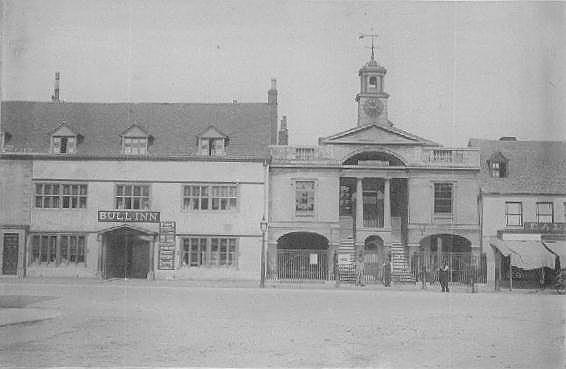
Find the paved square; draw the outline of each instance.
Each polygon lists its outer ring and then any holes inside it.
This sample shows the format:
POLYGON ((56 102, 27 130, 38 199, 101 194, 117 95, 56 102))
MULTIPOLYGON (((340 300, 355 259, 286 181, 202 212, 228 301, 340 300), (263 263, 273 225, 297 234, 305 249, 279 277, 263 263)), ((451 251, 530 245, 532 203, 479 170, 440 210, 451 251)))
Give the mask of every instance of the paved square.
POLYGON ((176 283, 138 281, 41 283, 4 281, 0 285, 0 300, 14 304, 14 296, 36 296, 16 299, 30 302, 25 308, 45 312, 46 320, 0 326, 0 365, 6 367, 31 366, 120 366, 309 367, 436 368, 564 368, 565 297, 556 295, 533 293, 456 293, 444 294, 434 291, 343 289, 279 289, 191 287, 176 283))

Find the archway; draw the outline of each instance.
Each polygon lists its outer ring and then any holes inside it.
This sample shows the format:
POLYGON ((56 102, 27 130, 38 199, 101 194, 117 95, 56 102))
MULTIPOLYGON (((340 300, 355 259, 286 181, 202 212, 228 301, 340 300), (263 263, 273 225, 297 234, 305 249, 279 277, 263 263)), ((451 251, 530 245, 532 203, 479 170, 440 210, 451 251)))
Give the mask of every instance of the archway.
POLYGON ((319 234, 311 232, 291 232, 280 237, 277 241, 277 273, 278 279, 286 279, 299 280, 303 279, 318 280, 325 280, 328 278, 329 251, 329 242, 327 238, 319 234))
POLYGON ((385 262, 390 256, 388 251, 384 246, 383 240, 379 236, 373 235, 366 238, 364 242, 364 253, 363 257, 364 263, 364 280, 367 282, 375 281, 376 282, 382 280, 382 267, 385 262))
POLYGON ((443 265, 448 265, 450 273, 449 274, 451 282, 459 282, 466 283, 472 274, 480 267, 480 258, 474 257, 472 254, 471 242, 465 237, 453 234, 436 234, 427 236, 420 241, 421 251, 419 264, 419 268, 425 267, 431 278, 434 281, 438 279, 438 271, 443 265))
POLYGON ((101 232, 103 243, 103 248, 101 260, 101 274, 104 279, 117 278, 122 278, 126 279, 133 278, 147 278, 153 270, 152 243, 155 233, 134 227, 124 225, 101 232))

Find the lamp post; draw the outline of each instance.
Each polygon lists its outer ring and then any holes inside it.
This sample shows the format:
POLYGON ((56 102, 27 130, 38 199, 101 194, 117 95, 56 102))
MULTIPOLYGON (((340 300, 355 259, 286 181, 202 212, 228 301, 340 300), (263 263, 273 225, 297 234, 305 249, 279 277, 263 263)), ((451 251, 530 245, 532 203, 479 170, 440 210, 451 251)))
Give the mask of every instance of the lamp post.
POLYGON ((260 288, 264 288, 265 284, 265 234, 267 230, 268 226, 268 222, 266 221, 265 216, 263 216, 261 221, 260 222, 260 229, 262 233, 261 255, 260 284, 260 288))

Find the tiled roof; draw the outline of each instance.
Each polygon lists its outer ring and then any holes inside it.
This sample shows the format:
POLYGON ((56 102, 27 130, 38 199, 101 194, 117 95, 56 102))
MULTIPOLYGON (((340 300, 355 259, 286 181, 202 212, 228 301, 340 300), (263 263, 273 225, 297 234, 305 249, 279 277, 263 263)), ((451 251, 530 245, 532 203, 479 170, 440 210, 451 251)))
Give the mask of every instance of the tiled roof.
POLYGON ((154 137, 148 151, 151 156, 170 156, 197 155, 197 135, 212 125, 229 137, 227 157, 267 158, 269 152, 268 147, 271 143, 271 127, 276 117, 276 106, 265 103, 223 103, 211 104, 189 103, 61 103, 19 101, 2 101, 2 129, 8 133, 10 138, 6 144, 7 148, 13 147, 15 151, 22 151, 38 153, 48 153, 50 149, 50 135, 63 121, 74 132, 83 137, 77 148, 77 155, 104 156, 121 154, 121 134, 134 123, 154 137))
POLYGON ((480 162, 481 168, 479 178, 482 191, 486 193, 515 194, 566 194, 566 142, 534 141, 510 141, 471 139, 468 146, 480 147, 480 162), (507 167, 507 178, 496 178, 490 176, 487 162, 493 154, 499 152, 508 160, 507 167))

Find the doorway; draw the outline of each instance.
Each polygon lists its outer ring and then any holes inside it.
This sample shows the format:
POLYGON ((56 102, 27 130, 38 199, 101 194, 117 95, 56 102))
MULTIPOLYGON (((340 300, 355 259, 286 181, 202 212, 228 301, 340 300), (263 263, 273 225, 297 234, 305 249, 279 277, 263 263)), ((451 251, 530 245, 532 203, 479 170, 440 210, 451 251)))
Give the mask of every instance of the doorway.
POLYGON ((103 257, 103 275, 104 279, 117 278, 131 279, 138 278, 146 279, 151 269, 150 260, 150 242, 146 239, 148 237, 142 233, 128 229, 122 229, 106 233, 105 238, 103 257))
POLYGON ((7 275, 16 275, 17 273, 18 256, 19 246, 19 235, 16 233, 5 233, 3 237, 3 245, 2 274, 7 275))

